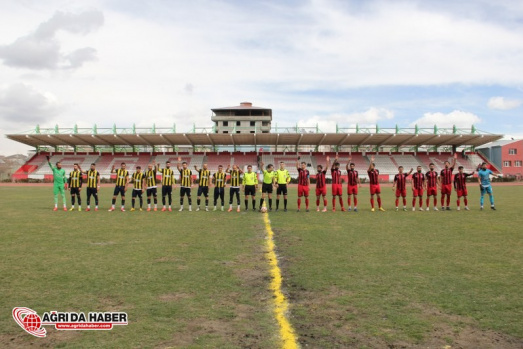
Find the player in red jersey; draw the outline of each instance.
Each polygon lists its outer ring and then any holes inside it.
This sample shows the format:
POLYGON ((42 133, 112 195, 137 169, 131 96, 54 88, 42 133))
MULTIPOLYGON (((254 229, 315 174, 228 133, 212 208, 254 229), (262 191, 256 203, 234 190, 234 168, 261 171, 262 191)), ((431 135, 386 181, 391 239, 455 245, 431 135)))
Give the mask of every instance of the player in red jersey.
POLYGON ((357 207, 358 201, 357 197, 358 193, 358 187, 361 187, 361 183, 359 177, 358 171, 355 170, 355 164, 351 162, 352 159, 349 155, 348 162, 346 167, 348 178, 347 195, 348 193, 348 211, 351 211, 351 195, 354 200, 354 212, 358 212, 357 207))
POLYGON ((471 173, 464 173, 464 169, 463 166, 459 166, 458 169, 459 172, 454 176, 454 187, 457 193, 458 198, 457 201, 457 209, 459 212, 460 208, 461 197, 465 198, 464 199, 465 210, 469 210, 468 205, 468 201, 467 196, 468 194, 466 184, 466 178, 474 175, 474 171, 471 173))
POLYGON ((323 169, 322 165, 317 165, 316 184, 316 211, 320 211, 319 204, 320 206, 320 198, 322 195, 324 206, 322 212, 327 212, 327 201, 326 194, 327 196, 326 178, 326 169, 329 167, 330 159, 329 157, 326 157, 327 163, 325 169, 323 169))
POLYGON ((416 202, 416 198, 419 198, 419 211, 423 211, 422 205, 423 203, 423 195, 425 184, 425 176, 422 172, 422 166, 417 166, 417 170, 412 176, 412 189, 413 193, 412 206, 412 211, 415 211, 416 202))
POLYGON ((342 171, 339 169, 340 165, 337 156, 336 157, 331 168, 332 184, 332 197, 333 211, 336 211, 335 207, 336 205, 336 196, 338 196, 340 205, 341 207, 341 211, 345 211, 344 205, 342 197, 342 171))
POLYGON ((382 203, 380 195, 381 194, 381 190, 379 182, 379 170, 375 169, 375 165, 374 161, 376 157, 372 156, 368 170, 368 174, 370 183, 370 192, 371 196, 370 200, 371 206, 371 211, 373 212, 375 211, 374 204, 374 195, 376 195, 379 208, 380 211, 385 211, 382 206, 382 203))
POLYGON ((450 210, 450 198, 452 191, 452 173, 456 164, 457 154, 455 152, 452 165, 451 166, 449 161, 445 161, 445 169, 441 170, 439 180, 440 184, 441 196, 441 202, 442 210, 450 210), (445 196, 446 198, 446 208, 445 205, 445 196))
POLYGON ((304 162, 299 163, 300 158, 299 156, 296 163, 296 167, 298 172, 298 200, 297 198, 298 210, 299 213, 301 206, 301 197, 305 196, 306 212, 309 212, 309 196, 310 174, 306 168, 307 164, 304 162))
POLYGON ((403 173, 403 166, 399 166, 398 169, 399 173, 395 175, 392 190, 395 191, 396 199, 395 203, 396 205, 396 211, 398 211, 399 199, 400 195, 403 199, 403 210, 406 211, 407 209, 406 205, 407 203, 406 197, 407 193, 406 184, 406 180, 413 171, 412 167, 408 173, 403 173))
POLYGON ((425 174, 427 194, 426 205, 426 210, 429 211, 430 207, 430 197, 433 196, 433 209, 438 212, 437 203, 438 181, 438 174, 435 170, 435 166, 434 163, 429 163, 429 171, 425 174))

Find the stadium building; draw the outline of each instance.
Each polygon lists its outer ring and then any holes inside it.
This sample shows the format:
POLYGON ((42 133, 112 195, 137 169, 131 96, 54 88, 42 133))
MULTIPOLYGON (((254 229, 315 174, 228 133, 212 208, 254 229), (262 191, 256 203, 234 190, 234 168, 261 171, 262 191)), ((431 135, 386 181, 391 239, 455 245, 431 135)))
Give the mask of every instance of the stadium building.
POLYGON ((523 177, 523 140, 500 140, 495 142, 478 147, 477 150, 481 155, 489 159, 492 165, 505 176, 506 175, 510 176, 523 177))
POLYGON ((469 129, 451 128, 402 128, 358 127, 348 128, 337 126, 335 134, 323 132, 317 127, 280 127, 272 125, 272 109, 255 107, 250 102, 242 102, 240 106, 212 109, 213 127, 193 127, 188 133, 176 133, 176 124, 168 128, 160 128, 153 124, 151 128, 116 128, 99 128, 95 125, 91 128, 61 128, 57 125, 53 128, 36 128, 28 132, 6 135, 9 139, 34 147, 34 155, 12 175, 13 180, 36 179, 49 179, 53 176, 46 162, 46 155, 52 155, 51 162, 61 161, 65 169, 72 168, 73 163, 79 163, 83 169, 87 169, 91 163, 95 163, 102 176, 108 178, 113 165, 125 162, 132 173, 137 165, 144 168, 153 160, 161 164, 168 160, 176 164, 179 156, 191 166, 207 163, 211 171, 215 172, 220 164, 224 166, 236 164, 242 166, 251 164, 256 168, 259 159, 266 164, 284 162, 292 177, 298 177, 295 165, 297 156, 312 166, 311 173, 315 173, 316 164, 325 164, 325 156, 337 157, 343 165, 351 157, 362 177, 365 178, 371 154, 376 154, 375 163, 380 172, 382 181, 390 181, 400 164, 407 168, 421 166, 426 171, 430 162, 434 162, 438 171, 454 152, 461 152, 457 163, 464 166, 466 172, 475 170, 479 162, 488 161, 484 153, 476 152, 477 148, 501 139, 502 135, 489 133, 478 130, 473 126, 469 129))

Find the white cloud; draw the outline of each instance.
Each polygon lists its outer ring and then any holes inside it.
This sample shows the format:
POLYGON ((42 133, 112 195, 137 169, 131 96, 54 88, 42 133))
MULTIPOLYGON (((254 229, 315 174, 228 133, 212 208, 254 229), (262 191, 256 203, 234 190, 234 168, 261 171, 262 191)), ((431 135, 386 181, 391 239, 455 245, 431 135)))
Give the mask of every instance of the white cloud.
POLYGON ((48 92, 42 92, 29 85, 21 83, 17 83, 0 88, 0 120, 11 125, 25 126, 29 124, 33 127, 35 123, 48 122, 63 111, 63 107, 54 95, 48 92))
POLYGON ((458 110, 453 111, 449 113, 435 112, 437 113, 426 113, 420 118, 410 124, 411 128, 417 125, 421 127, 433 127, 435 124, 439 127, 449 128, 455 126, 459 128, 466 128, 471 126, 482 122, 482 120, 476 115, 472 113, 458 110))
POLYGON ((56 12, 48 21, 41 23, 33 33, 18 38, 12 44, 0 46, 0 57, 6 66, 20 68, 25 68, 38 70, 43 69, 75 69, 80 67, 86 62, 91 61, 96 59, 96 49, 88 47, 77 49, 69 53, 62 52, 60 43, 55 37, 58 31, 62 31, 74 34, 81 35, 86 34, 99 27, 103 24, 104 20, 103 14, 99 11, 94 10, 77 13, 72 13, 56 12))
POLYGON ((507 99, 503 97, 491 97, 488 102, 488 106, 490 109, 499 110, 509 110, 517 108, 522 104, 522 100, 512 99, 507 99))
POLYGON ((363 112, 352 113, 348 114, 339 113, 335 113, 327 115, 318 115, 305 119, 299 120, 298 124, 303 127, 317 127, 323 132, 336 132, 336 125, 343 127, 355 127, 357 123, 360 126, 373 126, 380 121, 389 120, 394 119, 394 113, 390 110, 382 108, 372 107, 363 112))

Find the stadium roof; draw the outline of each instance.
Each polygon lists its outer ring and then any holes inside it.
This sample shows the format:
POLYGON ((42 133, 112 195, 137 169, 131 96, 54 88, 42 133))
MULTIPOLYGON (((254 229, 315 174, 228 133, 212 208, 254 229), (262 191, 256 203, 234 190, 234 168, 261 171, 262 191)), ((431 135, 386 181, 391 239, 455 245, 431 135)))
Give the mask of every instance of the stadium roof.
POLYGON ((214 133, 154 133, 149 132, 132 134, 126 133, 100 134, 84 133, 44 133, 22 134, 9 134, 7 138, 33 147, 44 146, 170 146, 230 146, 253 145, 263 146, 290 145, 295 146, 308 145, 319 146, 323 145, 344 146, 358 146, 365 145, 388 146, 471 146, 476 147, 499 140, 503 137, 502 135, 481 133, 473 134, 455 134, 405 133, 253 133, 222 134, 214 133))

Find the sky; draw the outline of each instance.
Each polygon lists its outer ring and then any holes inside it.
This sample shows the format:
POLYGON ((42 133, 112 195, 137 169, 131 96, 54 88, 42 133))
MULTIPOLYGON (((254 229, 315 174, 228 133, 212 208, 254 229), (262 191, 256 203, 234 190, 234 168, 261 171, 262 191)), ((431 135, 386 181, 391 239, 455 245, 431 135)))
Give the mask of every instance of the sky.
POLYGON ((211 108, 239 105, 243 101, 273 109, 273 125, 317 127, 324 132, 335 132, 336 126, 349 127, 378 124, 382 127, 453 127, 470 128, 473 124, 480 130, 523 139, 523 2, 503 0, 419 1, 282 0, 278 1, 162 0, 136 1, 114 0, 17 0, 0 0, 0 154, 26 153, 31 148, 6 139, 5 134, 26 132, 36 127, 74 127, 133 127, 172 127, 175 123, 177 132, 188 132, 193 126, 211 126, 211 108))

